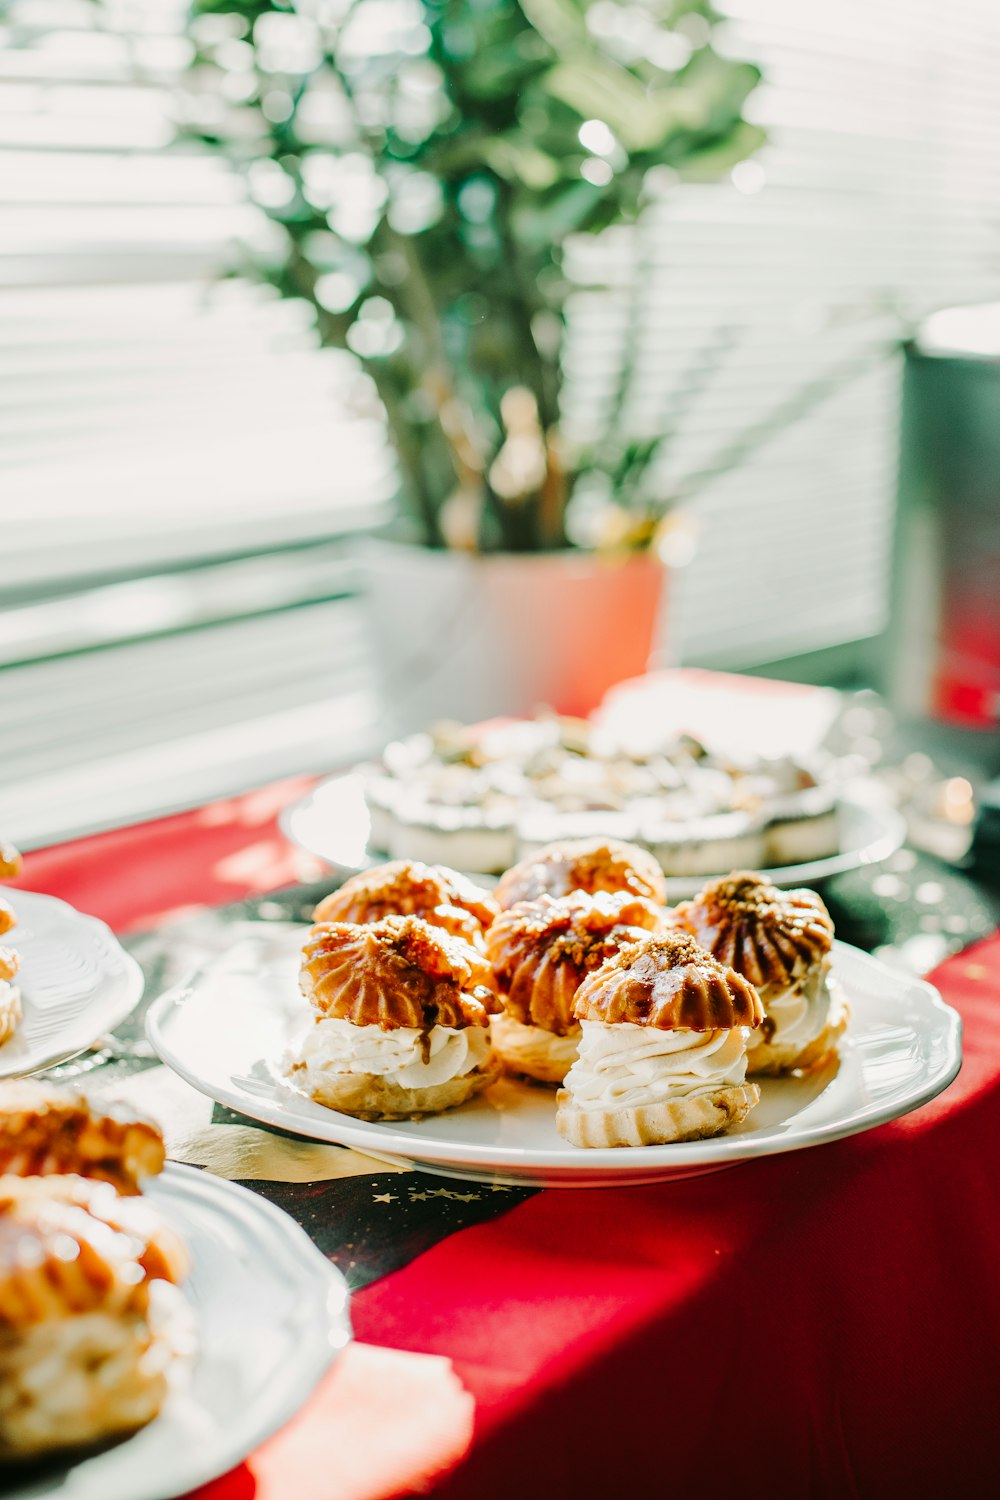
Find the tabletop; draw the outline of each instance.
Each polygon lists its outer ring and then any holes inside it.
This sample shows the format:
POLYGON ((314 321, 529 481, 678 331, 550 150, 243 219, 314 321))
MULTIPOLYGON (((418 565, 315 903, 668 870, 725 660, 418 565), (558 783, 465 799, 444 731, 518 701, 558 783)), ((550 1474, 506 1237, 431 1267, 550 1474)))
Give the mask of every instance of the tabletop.
MULTIPOLYGON (((971 1495, 986 1473, 1000 1304, 991 1262, 1000 1220, 989 1149, 1000 1131, 1000 942, 995 901, 961 874, 904 848, 884 867, 841 878, 823 889, 842 938, 894 958, 932 931, 957 951, 931 976, 965 1020, 965 1067, 947 1093, 911 1116, 850 1140, 720 1174, 651 1188, 547 1192, 435 1178, 271 1130, 210 1102, 156 1062, 143 1038, 141 1010, 103 1045, 55 1072, 128 1098, 162 1121, 170 1155, 250 1186, 291 1214, 350 1280, 356 1342, 296 1419, 233 1473, 200 1492, 214 1500, 294 1494, 304 1500, 358 1500, 432 1490, 438 1496, 563 1493, 659 1492, 666 1472, 683 1487, 704 1477, 705 1439, 711 1435, 711 1473, 752 1467, 751 1493, 933 1495, 961 1474, 971 1495), (937 1413, 936 1447, 926 1452, 926 1410, 937 1413), (721 1396, 740 1391, 739 1409, 723 1420, 721 1396)), ((263 922, 302 920, 336 880, 280 837, 275 817, 303 784, 293 781, 175 817, 31 854, 21 884, 63 897, 112 923, 145 970, 147 1002, 206 958, 263 922)))

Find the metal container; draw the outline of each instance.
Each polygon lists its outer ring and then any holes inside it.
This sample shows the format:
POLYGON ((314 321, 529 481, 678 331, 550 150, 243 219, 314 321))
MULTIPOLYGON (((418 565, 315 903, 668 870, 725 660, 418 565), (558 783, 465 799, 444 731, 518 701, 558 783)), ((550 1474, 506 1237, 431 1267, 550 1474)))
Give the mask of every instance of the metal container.
POLYGON ((907 717, 928 718, 966 729, 996 733, 1000 724, 1000 304, 950 309, 930 317, 906 349, 897 517, 886 684, 893 706, 907 717))

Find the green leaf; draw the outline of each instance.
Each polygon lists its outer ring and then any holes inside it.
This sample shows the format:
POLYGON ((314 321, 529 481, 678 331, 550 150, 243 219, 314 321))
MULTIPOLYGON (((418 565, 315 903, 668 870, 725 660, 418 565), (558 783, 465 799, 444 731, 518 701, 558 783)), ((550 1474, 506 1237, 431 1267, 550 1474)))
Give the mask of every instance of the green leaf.
POLYGON ((482 158, 489 167, 505 180, 517 182, 534 191, 543 191, 553 186, 559 179, 559 166, 550 155, 534 146, 523 134, 512 132, 504 136, 485 138, 482 143, 482 158))
POLYGON ((766 142, 766 133, 760 127, 741 120, 731 134, 723 136, 704 146, 687 151, 677 166, 683 180, 695 182, 715 181, 739 162, 751 155, 766 142))
POLYGON ((577 4, 575 0, 519 0, 521 10, 539 33, 549 42, 557 53, 568 47, 573 47, 589 37, 585 18, 587 3, 577 4))
POLYGON ((602 191, 581 179, 550 197, 547 202, 527 203, 516 206, 513 213, 513 227, 518 240, 526 247, 534 249, 560 244, 568 235, 581 227, 600 205, 602 191))
POLYGON ((675 130, 697 130, 707 119, 707 108, 697 91, 677 86, 653 90, 620 65, 606 57, 573 58, 559 63, 544 76, 543 85, 551 94, 571 107, 584 119, 599 119, 607 124, 629 152, 651 151, 661 146, 675 130))

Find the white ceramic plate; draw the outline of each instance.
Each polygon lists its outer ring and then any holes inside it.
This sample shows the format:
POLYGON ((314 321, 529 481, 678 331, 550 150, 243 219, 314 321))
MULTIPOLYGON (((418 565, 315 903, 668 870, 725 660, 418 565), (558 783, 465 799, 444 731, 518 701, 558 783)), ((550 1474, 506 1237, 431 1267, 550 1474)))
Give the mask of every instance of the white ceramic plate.
MULTIPOLYGON (((363 778, 356 772, 325 779, 302 798, 284 810, 280 820, 282 830, 289 839, 344 873, 354 873, 382 857, 368 848, 370 818, 364 797, 363 778)), ((841 849, 838 854, 814 861, 764 870, 763 874, 781 888, 805 886, 868 865, 882 862, 903 844, 907 828, 901 814, 883 802, 864 798, 859 792, 842 796, 839 806, 841 849)), ((675 901, 693 895, 712 875, 692 877, 666 877, 668 900, 675 901)))
POLYGON ((365 1123, 320 1106, 283 1083, 281 1061, 293 1039, 312 1022, 296 988, 294 934, 250 939, 155 1002, 148 1019, 148 1035, 159 1056, 199 1090, 253 1118, 312 1138, 353 1146, 374 1157, 407 1163, 431 1172, 489 1182, 582 1187, 637 1184, 695 1175, 758 1157, 807 1147, 862 1131, 906 1113, 938 1094, 957 1075, 961 1058, 961 1020, 929 984, 901 974, 845 944, 836 944, 834 968, 850 999, 852 1015, 839 1066, 803 1079, 761 1080, 761 1102, 739 1130, 714 1140, 630 1149, 586 1150, 568 1145, 555 1132, 553 1091, 505 1079, 461 1108, 415 1122, 365 1123))
POLYGON ((100 920, 83 914, 58 899, 42 894, 4 888, 3 895, 17 915, 17 924, 3 939, 21 955, 21 966, 16 981, 22 996, 24 1016, 14 1036, 0 1047, 0 1078, 26 1075, 54 1065, 78 1054, 121 1023, 132 1011, 143 993, 143 974, 137 963, 124 951, 109 928, 100 920))
POLYGON ((228 1472, 298 1411, 330 1364, 350 1339, 347 1284, 293 1220, 258 1195, 193 1168, 171 1164, 143 1193, 184 1239, 191 1253, 192 1269, 184 1290, 195 1315, 199 1348, 186 1384, 172 1392, 157 1419, 128 1439, 65 1467, 54 1460, 42 1471, 23 1470, 24 1483, 3 1492, 12 1500, 169 1500, 228 1472))

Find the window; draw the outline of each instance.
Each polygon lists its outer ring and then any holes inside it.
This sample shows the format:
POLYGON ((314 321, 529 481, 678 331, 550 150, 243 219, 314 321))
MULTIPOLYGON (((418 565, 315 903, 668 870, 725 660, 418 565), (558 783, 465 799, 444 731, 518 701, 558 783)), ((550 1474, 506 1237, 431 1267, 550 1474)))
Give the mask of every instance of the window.
MULTIPOLYGON (((172 140, 171 91, 185 86, 182 0, 16 0, 6 8, 0 72, 0 492, 4 546, 0 654, 5 713, 0 821, 9 833, 47 837, 347 756, 377 736, 377 712, 345 538, 386 514, 393 466, 377 416, 358 407, 350 358, 316 348, 303 313, 240 276, 241 246, 268 233, 220 162, 172 140), (58 725, 73 719, 73 744, 60 743, 58 725), (89 788, 85 808, 65 777, 89 788)), ((690 663, 744 667, 869 636, 883 627, 894 486, 899 336, 914 319, 942 304, 995 297, 1000 276, 1000 14, 990 0, 840 0, 723 0, 729 50, 761 64, 766 80, 750 104, 770 143, 725 184, 671 188, 638 234, 621 230, 571 247, 570 266, 579 283, 568 346, 569 425, 584 430, 605 419, 629 335, 635 338, 625 417, 639 429, 673 431, 659 470, 663 490, 685 501, 698 533, 695 555, 674 581, 670 653, 690 663)))

